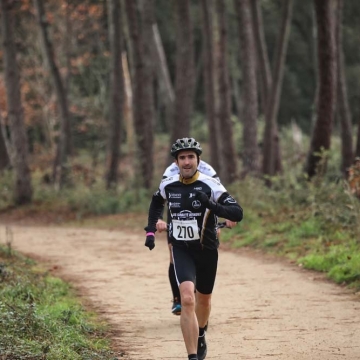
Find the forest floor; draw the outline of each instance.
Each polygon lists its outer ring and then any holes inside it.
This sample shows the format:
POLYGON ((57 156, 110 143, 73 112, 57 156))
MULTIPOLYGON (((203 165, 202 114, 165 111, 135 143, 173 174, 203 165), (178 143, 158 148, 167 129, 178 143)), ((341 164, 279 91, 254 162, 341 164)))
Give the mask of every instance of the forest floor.
MULTIPOLYGON (((222 246, 220 250, 218 273, 213 296, 212 312, 207 336, 208 354, 207 359, 229 360, 233 359, 322 360, 337 359, 360 360, 360 295, 326 281, 321 274, 307 271, 293 264, 249 250, 231 251, 222 246)), ((5 227, 11 228, 12 236, 11 243, 13 248, 41 262, 55 275, 71 283, 87 308, 95 311, 110 324, 111 330, 110 334, 114 350, 121 358, 134 360, 187 359, 179 323, 179 317, 171 314, 171 295, 167 275, 169 256, 165 234, 158 235, 155 249, 150 252, 144 245, 143 221, 138 226, 112 229, 103 229, 74 226, 57 226, 40 224, 35 221, 17 221, 4 217, 3 213, 0 217, 0 241, 4 244, 6 237, 5 227)))

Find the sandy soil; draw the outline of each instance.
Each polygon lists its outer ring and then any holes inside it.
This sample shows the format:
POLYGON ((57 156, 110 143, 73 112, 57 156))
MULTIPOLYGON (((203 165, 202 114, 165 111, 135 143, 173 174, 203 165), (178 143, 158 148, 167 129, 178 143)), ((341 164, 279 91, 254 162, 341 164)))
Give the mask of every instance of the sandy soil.
MULTIPOLYGON (((360 360, 360 297, 324 280, 320 275, 305 271, 294 266, 245 252, 234 253, 220 249, 219 268, 213 298, 213 305, 208 334, 208 359, 231 360, 241 359, 314 360, 344 359, 360 360)), ((151 252, 143 246, 144 232, 125 232, 87 229, 23 226, 12 226, 14 248, 26 254, 45 261, 49 269, 55 270, 55 274, 71 282, 85 301, 112 325, 114 346, 118 353, 125 351, 121 358, 136 360, 147 359, 188 359, 179 326, 179 318, 170 313, 171 302, 170 287, 167 279, 168 253, 165 235, 158 236, 156 248, 151 252)), ((5 226, 0 228, 0 242, 5 243, 5 226)))

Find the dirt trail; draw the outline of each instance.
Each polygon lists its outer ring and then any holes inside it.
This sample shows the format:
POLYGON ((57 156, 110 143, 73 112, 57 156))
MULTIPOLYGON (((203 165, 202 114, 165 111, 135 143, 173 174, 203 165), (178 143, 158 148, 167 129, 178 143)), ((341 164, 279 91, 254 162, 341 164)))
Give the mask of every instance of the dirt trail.
MULTIPOLYGON (((310 360, 322 360, 337 359, 360 360, 360 305, 359 298, 332 284, 322 281, 321 277, 289 265, 245 254, 220 251, 218 275, 213 296, 213 305, 208 334, 208 359, 229 360, 245 359, 310 360)), ((156 248, 151 252, 143 246, 143 232, 131 233, 89 229, 13 226, 13 247, 24 253, 47 261, 50 266, 57 268, 56 274, 72 282, 82 295, 90 302, 97 312, 101 313, 115 329, 114 338, 117 348, 127 350, 124 358, 133 360, 178 359, 187 359, 179 324, 179 318, 170 314, 171 298, 167 277, 168 253, 165 236, 158 236, 156 248)), ((5 228, 1 226, 1 242, 3 243, 5 228)))

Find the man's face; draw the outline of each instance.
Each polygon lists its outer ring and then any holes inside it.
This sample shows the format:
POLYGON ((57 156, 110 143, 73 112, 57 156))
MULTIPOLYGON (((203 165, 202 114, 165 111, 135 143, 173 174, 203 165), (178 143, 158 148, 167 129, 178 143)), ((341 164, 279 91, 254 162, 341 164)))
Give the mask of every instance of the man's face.
POLYGON ((176 162, 177 166, 178 165, 180 173, 183 178, 189 178, 193 176, 197 169, 198 164, 198 160, 197 155, 194 151, 190 150, 184 150, 179 153, 176 162))

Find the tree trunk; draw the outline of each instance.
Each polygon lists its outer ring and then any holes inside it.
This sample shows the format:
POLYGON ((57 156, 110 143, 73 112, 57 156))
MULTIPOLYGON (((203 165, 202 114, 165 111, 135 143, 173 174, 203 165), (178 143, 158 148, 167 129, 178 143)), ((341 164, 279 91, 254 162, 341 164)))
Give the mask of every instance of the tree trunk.
POLYGON ((260 78, 261 85, 260 87, 261 91, 261 95, 262 111, 265 117, 267 98, 269 93, 272 86, 272 77, 270 63, 265 39, 265 35, 262 16, 261 5, 259 0, 254 0, 250 2, 252 6, 253 24, 254 32, 257 51, 258 57, 257 65, 259 66, 260 72, 260 78))
MULTIPOLYGON (((276 167, 276 160, 281 156, 275 152, 280 149, 278 132, 274 130, 277 128, 277 118, 281 95, 282 83, 284 71, 285 57, 286 57, 288 41, 290 33, 290 28, 293 4, 293 0, 287 0, 283 5, 283 10, 282 23, 280 29, 278 44, 274 66, 274 74, 272 88, 267 97, 267 103, 265 117, 266 120, 265 127, 263 154, 263 174, 266 175, 271 176, 275 175, 276 169, 277 167, 282 168, 278 163, 276 167)), ((269 179, 266 183, 270 184, 269 179)))
POLYGON ((31 202, 33 194, 30 171, 28 163, 28 141, 24 121, 24 116, 21 99, 20 77, 18 67, 16 56, 16 44, 13 35, 15 31, 13 10, 12 6, 15 2, 8 0, 0 0, 1 10, 2 14, 1 19, 1 29, 3 45, 3 53, 4 71, 7 101, 7 117, 9 124, 11 137, 11 141, 14 152, 13 164, 15 176, 14 197, 15 204, 20 205, 31 202))
POLYGON ((2 138, 4 142, 4 144, 6 151, 7 156, 9 161, 9 165, 13 168, 14 168, 15 160, 15 152, 13 144, 11 142, 10 133, 9 135, 8 127, 5 120, 2 118, 1 111, 0 112, 0 125, 2 138))
MULTIPOLYGON (((2 130, 0 133, 0 172, 10 166, 10 159, 6 146, 4 137, 2 133, 4 132, 2 130)), ((5 124, 2 124, 1 119, 1 113, 0 116, 0 127, 5 127, 5 124)))
POLYGON ((153 27, 154 48, 155 46, 156 63, 158 72, 159 86, 160 90, 159 101, 165 106, 165 110, 166 114, 165 119, 166 128, 169 129, 171 128, 171 123, 173 119, 174 115, 174 111, 175 95, 169 72, 167 61, 160 34, 156 23, 154 23, 152 29, 153 27))
POLYGON ((122 63, 124 83, 124 112, 123 110, 125 125, 126 123, 126 131, 127 141, 128 155, 132 163, 135 150, 136 146, 135 145, 134 124, 133 107, 133 98, 131 78, 127 57, 127 55, 124 51, 122 54, 122 63))
POLYGON ((109 40, 111 52, 110 94, 109 117, 108 154, 107 168, 106 175, 106 185, 108 189, 116 187, 118 180, 118 167, 120 159, 120 154, 121 136, 123 117, 124 83, 122 63, 122 45, 123 38, 122 34, 121 13, 121 9, 120 0, 108 0, 109 16, 109 40))
MULTIPOLYGON (((262 14, 260 0, 251 1, 252 6, 253 22, 258 58, 258 64, 260 75, 259 80, 260 80, 261 102, 264 118, 266 118, 266 110, 270 94, 275 90, 273 87, 273 78, 270 65, 265 38, 262 14)), ((277 121, 274 122, 274 143, 275 169, 275 173, 282 173, 282 160, 277 121)), ((281 44, 277 44, 277 48, 280 48, 281 44)), ((279 36, 279 41, 281 41, 281 36, 279 36)), ((280 29, 281 32, 284 29, 280 29)))
POLYGON ((342 161, 341 168, 342 173, 346 176, 347 170, 353 163, 353 156, 354 158, 353 150, 352 125, 351 114, 348 99, 345 71, 345 64, 343 48, 342 33, 342 20, 344 0, 337 0, 337 4, 336 9, 337 9, 336 20, 336 44, 337 66, 337 112, 340 120, 341 136, 342 161))
POLYGON ((225 185, 233 182, 236 180, 237 172, 237 158, 233 136, 233 128, 231 120, 231 96, 228 63, 228 45, 227 47, 228 36, 226 16, 226 8, 223 0, 217 0, 216 5, 219 27, 218 50, 218 93, 219 105, 218 116, 221 126, 221 130, 219 133, 222 145, 222 171, 219 175, 221 180, 225 185))
POLYGON ((155 51, 153 47, 153 26, 155 23, 154 4, 154 0, 143 0, 142 25, 143 49, 144 65, 143 92, 144 96, 143 101, 143 105, 144 121, 148 124, 145 138, 146 144, 146 161, 147 161, 144 175, 145 177, 145 188, 150 189, 153 175, 154 134, 155 118, 154 95, 154 82, 155 66, 154 68, 155 51))
POLYGON ((204 78, 205 97, 206 115, 209 131, 210 155, 211 161, 211 165, 215 168, 218 173, 222 173, 220 158, 221 151, 219 139, 219 132, 220 130, 216 113, 215 88, 215 70, 214 57, 213 34, 212 7, 212 0, 201 0, 202 12, 203 19, 202 23, 203 31, 203 40, 204 78))
POLYGON ((235 7, 238 18, 239 34, 241 53, 241 62, 243 78, 243 101, 244 105, 243 110, 243 167, 243 177, 249 173, 258 174, 259 166, 259 154, 257 142, 257 128, 258 106, 258 97, 256 79, 256 56, 255 41, 252 22, 252 18, 250 0, 235 0, 235 7))
POLYGON ((172 144, 176 139, 190 136, 190 121, 193 108, 193 104, 195 81, 194 51, 192 23, 190 11, 190 0, 175 0, 176 26, 176 54, 175 93, 174 114, 173 123, 171 129, 170 143, 172 144))
POLYGON ((306 169, 307 173, 310 179, 318 172, 324 172, 326 168, 326 156, 322 151, 330 149, 331 141, 331 135, 335 101, 336 88, 335 57, 334 34, 331 0, 314 0, 317 24, 318 42, 318 66, 319 80, 317 108, 317 116, 313 132, 307 160, 306 169), (319 168, 320 162, 323 158, 323 168, 319 168))
POLYGON ((142 185, 146 188, 150 188, 152 179, 153 171, 154 117, 153 80, 153 58, 150 47, 151 41, 144 36, 152 36, 153 15, 151 14, 153 6, 153 0, 148 0, 144 2, 143 21, 143 29, 140 27, 137 15, 137 1, 131 0, 125 0, 129 30, 133 51, 134 73, 134 79, 133 83, 134 89, 133 93, 134 109, 134 123, 138 147, 139 172, 140 172, 142 185))
POLYGON ((60 115, 60 134, 53 169, 53 178, 58 188, 62 188, 65 184, 69 182, 69 171, 68 156, 71 152, 71 144, 70 117, 68 106, 67 96, 61 76, 56 62, 52 44, 48 36, 47 27, 49 26, 46 17, 43 0, 34 0, 34 4, 36 9, 36 14, 41 36, 44 55, 49 67, 51 77, 53 82, 57 100, 58 108, 60 115))
POLYGON ((360 157, 360 118, 358 122, 357 137, 356 148, 355 153, 356 157, 360 157))

